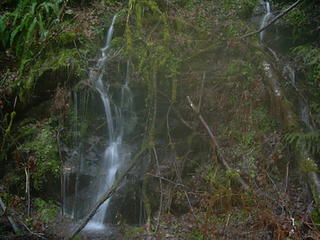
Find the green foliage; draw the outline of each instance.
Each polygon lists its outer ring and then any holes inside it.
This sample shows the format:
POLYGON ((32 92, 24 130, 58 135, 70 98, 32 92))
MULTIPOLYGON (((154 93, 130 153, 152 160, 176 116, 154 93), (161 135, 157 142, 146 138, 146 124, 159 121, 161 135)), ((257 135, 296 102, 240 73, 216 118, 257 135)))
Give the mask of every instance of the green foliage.
POLYGON ((51 126, 49 121, 42 123, 37 122, 33 123, 30 123, 20 127, 19 133, 24 136, 23 141, 19 146, 16 151, 16 153, 26 157, 25 158, 23 165, 28 167, 30 169, 33 182, 33 186, 37 189, 40 189, 46 181, 47 176, 52 176, 58 178, 60 171, 60 161, 59 159, 55 136, 55 129, 51 126))
POLYGON ((13 49, 16 56, 19 56, 22 60, 31 56, 32 54, 32 50, 31 46, 37 41, 42 42, 46 40, 50 30, 55 23, 59 21, 60 9, 63 0, 50 0, 46 1, 34 0, 24 0, 19 2, 13 12, 9 12, 0 17, 0 38, 4 47, 13 49))
POLYGON ((35 82, 47 71, 53 71, 61 69, 67 70, 69 75, 73 74, 79 77, 85 72, 81 67, 82 63, 78 56, 79 52, 75 49, 68 49, 66 50, 62 50, 54 52, 48 52, 41 58, 36 62, 33 65, 30 69, 25 78, 21 77, 21 81, 17 82, 19 88, 19 97, 22 101, 26 101, 32 92, 35 82))
POLYGON ((310 158, 305 158, 307 159, 303 159, 300 164, 301 165, 300 168, 302 171, 302 172, 307 173, 312 172, 316 172, 318 171, 318 167, 314 160, 310 158))
POLYGON ((310 87, 315 88, 316 91, 314 91, 316 96, 320 97, 319 91, 320 85, 320 48, 315 46, 309 45, 301 45, 297 47, 296 47, 292 50, 293 54, 297 57, 297 60, 302 61, 303 64, 302 69, 306 74, 310 87))
POLYGON ((240 87, 245 90, 248 89, 251 85, 253 79, 252 76, 254 76, 254 70, 253 66, 249 63, 242 60, 232 60, 228 66, 224 73, 230 83, 235 85, 238 87, 240 87))
POLYGON ((313 221, 315 225, 316 223, 318 227, 317 227, 319 230, 320 219, 320 215, 319 208, 314 208, 311 214, 312 221, 313 221))
POLYGON ((288 23, 293 26, 297 28, 305 27, 308 23, 309 25, 309 21, 307 16, 303 9, 300 9, 298 8, 293 11, 291 11, 287 14, 286 14, 284 18, 287 22, 288 23))
POLYGON ((274 119, 270 117, 270 115, 264 107, 259 107, 255 109, 253 113, 254 122, 257 123, 259 130, 266 134, 273 132, 275 130, 276 124, 274 119))
POLYGON ((240 178, 240 175, 238 171, 232 169, 228 169, 226 172, 226 174, 229 178, 233 180, 238 178, 239 176, 240 178))
POLYGON ((8 151, 12 143, 11 141, 8 141, 11 133, 12 129, 13 122, 16 115, 16 112, 14 111, 10 113, 12 114, 7 113, 4 117, 0 122, 0 135, 3 136, 0 143, 1 144, 0 153, 0 163, 5 160, 6 160, 7 155, 7 151, 8 151))
POLYGON ((204 173, 203 176, 204 180, 206 181, 210 189, 210 191, 213 190, 225 190, 230 188, 231 186, 230 184, 233 177, 236 177, 237 173, 236 171, 231 170, 227 172, 227 176, 224 172, 219 166, 215 165, 211 165, 207 166, 207 167, 205 175, 204 173))
POLYGON ((147 104, 152 107, 158 84, 166 89, 171 90, 170 94, 173 101, 176 99, 178 86, 177 77, 179 73, 178 70, 180 62, 175 51, 170 44, 171 39, 170 34, 171 30, 166 15, 161 11, 156 2, 150 1, 140 1, 130 0, 128 4, 127 18, 125 31, 126 45, 126 54, 132 58, 136 69, 139 75, 139 81, 146 86, 148 91, 147 98, 147 104), (145 27, 147 26, 142 23, 147 18, 156 20, 149 33, 150 29, 145 27), (151 34, 157 35, 157 40, 151 39, 151 34), (158 75, 163 76, 163 81, 158 82, 158 75), (144 16, 142 16, 142 9, 144 9, 144 16), (132 19, 136 20, 133 22, 129 21, 132 19))
POLYGON ((313 117, 314 115, 314 120, 316 124, 320 125, 320 104, 315 102, 310 105, 312 111, 313 117))
POLYGON ((142 234, 144 233, 145 229, 145 227, 134 227, 125 225, 125 228, 123 229, 124 233, 124 240, 130 240, 138 237, 142 234))
POLYGON ((37 211, 40 216, 41 221, 42 221, 47 224, 51 223, 53 221, 59 210, 58 206, 57 206, 51 201, 49 201, 47 202, 40 198, 37 198, 33 201, 35 201, 35 205, 37 209, 37 211))
POLYGON ((285 135, 284 138, 285 141, 293 146, 298 149, 306 152, 312 154, 319 154, 320 152, 320 130, 315 131, 306 133, 290 133, 285 135))
POLYGON ((257 0, 222 0, 222 7, 223 7, 225 12, 233 12, 239 16, 245 18, 247 18, 251 16, 253 9, 257 4, 257 0))
POLYGON ((190 240, 202 240, 206 239, 205 236, 198 230, 196 229, 192 231, 192 235, 190 236, 190 240))

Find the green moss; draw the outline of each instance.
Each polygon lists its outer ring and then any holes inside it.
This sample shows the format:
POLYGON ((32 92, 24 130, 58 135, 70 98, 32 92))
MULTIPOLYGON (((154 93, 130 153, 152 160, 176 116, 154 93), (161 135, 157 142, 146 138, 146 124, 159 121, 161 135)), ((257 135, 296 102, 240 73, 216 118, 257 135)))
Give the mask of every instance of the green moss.
POLYGON ((68 45, 73 43, 73 41, 77 40, 78 36, 79 37, 77 33, 72 31, 68 31, 63 33, 58 36, 57 41, 61 46, 68 45))
MULTIPOLYGON (((79 77, 83 75, 84 71, 85 70, 81 67, 85 64, 79 58, 78 51, 75 49, 69 49, 65 50, 61 50, 56 52, 48 52, 45 56, 40 59, 32 66, 28 72, 24 74, 27 77, 22 78, 22 80, 16 83, 14 83, 13 87, 19 87, 19 97, 23 102, 27 102, 28 98, 32 93, 32 89, 34 88, 36 81, 38 81, 45 72, 52 71, 57 71, 60 69, 64 72, 68 71, 68 75, 74 75, 79 77)), ((54 81, 58 81, 61 79, 54 79, 54 81)), ((47 80, 52 81, 52 79, 42 79, 47 80)))

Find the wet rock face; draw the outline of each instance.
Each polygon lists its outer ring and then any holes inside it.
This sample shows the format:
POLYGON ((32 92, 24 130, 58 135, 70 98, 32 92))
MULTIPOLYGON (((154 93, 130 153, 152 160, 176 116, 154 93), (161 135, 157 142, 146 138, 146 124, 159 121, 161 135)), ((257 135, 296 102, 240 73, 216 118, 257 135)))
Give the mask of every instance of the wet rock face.
POLYGON ((119 222, 123 222, 129 224, 140 224, 144 222, 144 212, 142 200, 142 181, 138 181, 139 177, 132 175, 128 175, 126 180, 124 184, 120 188, 113 196, 111 199, 105 221, 109 223, 113 223, 115 224, 119 222))

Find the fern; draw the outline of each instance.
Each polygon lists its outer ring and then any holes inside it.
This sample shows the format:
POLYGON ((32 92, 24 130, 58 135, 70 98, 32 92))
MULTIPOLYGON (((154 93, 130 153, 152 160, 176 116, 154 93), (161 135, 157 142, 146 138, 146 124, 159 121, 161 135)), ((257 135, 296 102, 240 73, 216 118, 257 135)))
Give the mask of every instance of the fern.
POLYGON ((305 133, 293 133, 287 134, 284 136, 284 140, 289 144, 301 150, 309 153, 315 155, 320 153, 320 129, 316 131, 305 133))
MULTIPOLYGON (((317 92, 319 91, 320 71, 320 48, 315 46, 309 45, 302 45, 292 49, 293 54, 295 54, 299 61, 300 59, 303 64, 302 69, 305 70, 308 81, 308 82, 317 92)), ((318 93, 317 94, 319 97, 318 93)))
POLYGON ((59 17, 62 0, 49 0, 45 1, 37 0, 25 0, 19 2, 13 12, 3 15, 0 19, 0 33, 2 44, 5 48, 9 47, 13 49, 16 56, 20 56, 21 62, 24 62, 23 58, 28 58, 32 56, 31 46, 38 44, 38 41, 44 41, 47 37, 49 32, 55 21, 59 17))

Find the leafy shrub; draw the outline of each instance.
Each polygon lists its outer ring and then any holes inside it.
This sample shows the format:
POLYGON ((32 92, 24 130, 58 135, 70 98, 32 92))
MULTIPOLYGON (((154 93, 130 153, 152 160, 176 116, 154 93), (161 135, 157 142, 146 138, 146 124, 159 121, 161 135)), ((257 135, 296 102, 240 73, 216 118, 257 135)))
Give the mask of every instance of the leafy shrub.
POLYGON ((35 205, 37 209, 39 214, 42 221, 48 224, 49 223, 53 220, 57 213, 59 209, 52 201, 49 201, 47 202, 40 198, 36 198, 35 201, 35 205))
POLYGON ((46 181, 47 176, 59 177, 60 169, 60 163, 58 155, 58 151, 56 143, 54 127, 50 126, 49 122, 42 123, 36 122, 37 123, 27 124, 21 128, 20 133, 25 136, 22 144, 17 148, 16 153, 25 156, 24 162, 24 166, 28 166, 30 170, 33 183, 33 185, 36 189, 40 189, 46 181))

